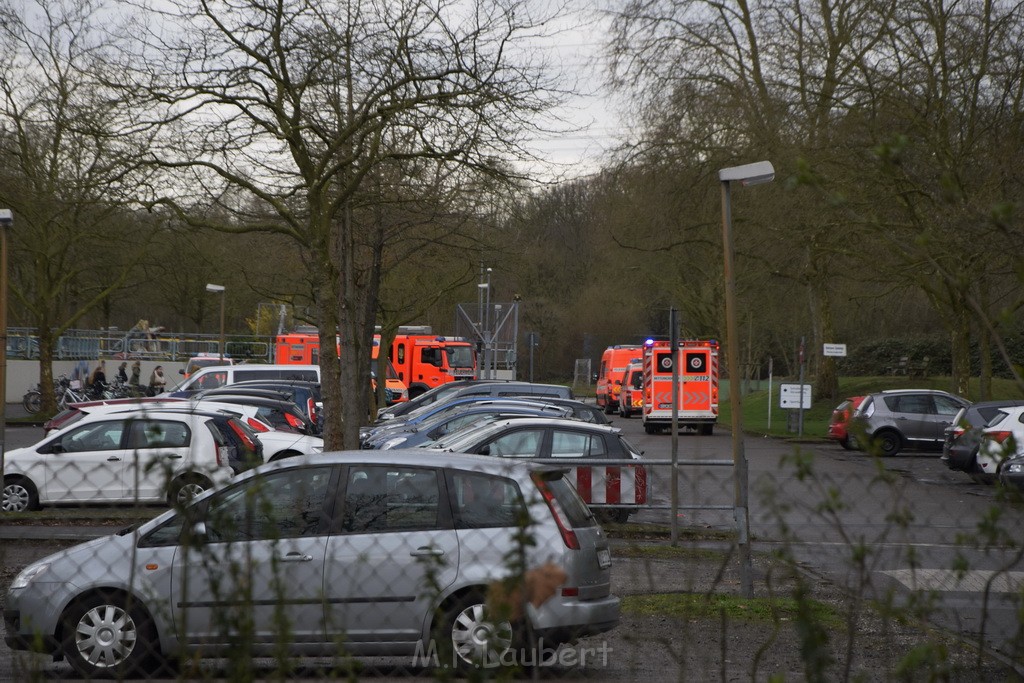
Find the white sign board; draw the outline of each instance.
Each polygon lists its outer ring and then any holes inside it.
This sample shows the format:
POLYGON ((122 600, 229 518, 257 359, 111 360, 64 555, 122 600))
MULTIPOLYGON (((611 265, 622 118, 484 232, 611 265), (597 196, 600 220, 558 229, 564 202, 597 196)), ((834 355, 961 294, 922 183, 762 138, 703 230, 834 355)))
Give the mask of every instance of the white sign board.
POLYGON ((780 384, 780 407, 784 409, 811 409, 812 386, 809 384, 780 384))
POLYGON ((847 356, 847 351, 846 344, 828 343, 823 344, 823 355, 827 357, 843 357, 847 356))

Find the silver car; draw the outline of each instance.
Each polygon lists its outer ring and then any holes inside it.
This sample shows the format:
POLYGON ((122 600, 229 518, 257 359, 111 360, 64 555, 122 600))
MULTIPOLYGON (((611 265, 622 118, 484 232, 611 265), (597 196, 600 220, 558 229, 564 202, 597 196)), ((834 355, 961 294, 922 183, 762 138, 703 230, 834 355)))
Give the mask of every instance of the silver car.
POLYGON ((876 449, 881 456, 892 456, 909 446, 920 448, 941 448, 945 440, 945 429, 950 426, 960 409, 971 405, 970 401, 944 391, 924 389, 882 391, 868 395, 852 414, 850 429, 860 449, 876 449))
POLYGON ((619 599, 610 593, 610 554, 606 536, 561 469, 494 458, 415 450, 345 452, 298 457, 267 464, 240 476, 223 489, 208 492, 183 509, 168 512, 134 529, 70 548, 28 566, 11 583, 4 613, 8 646, 62 656, 85 677, 120 676, 141 672, 165 658, 243 656, 420 655, 434 652, 435 664, 469 668, 511 663, 542 638, 544 648, 613 628, 619 621, 619 599), (556 566, 566 578, 546 600, 519 603, 521 618, 486 599, 505 580, 518 580, 527 570, 556 566))

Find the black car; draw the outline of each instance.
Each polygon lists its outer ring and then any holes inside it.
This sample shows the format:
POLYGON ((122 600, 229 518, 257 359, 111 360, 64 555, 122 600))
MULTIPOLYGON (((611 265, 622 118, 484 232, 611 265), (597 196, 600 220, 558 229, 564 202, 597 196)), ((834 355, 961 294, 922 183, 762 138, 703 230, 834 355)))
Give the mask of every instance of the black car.
POLYGON ((307 435, 318 435, 319 431, 317 427, 295 404, 290 401, 243 393, 214 393, 200 392, 192 397, 192 400, 205 400, 223 403, 253 406, 258 409, 257 417, 274 429, 294 432, 307 435))
POLYGON ((945 431, 945 439, 941 459, 951 470, 966 472, 978 481, 991 482, 992 475, 986 474, 978 467, 976 458, 983 428, 1002 408, 1024 405, 1024 400, 996 400, 976 403, 960 410, 949 427, 945 431))
POLYGON ((229 386, 234 389, 261 389, 279 392, 284 395, 286 399, 294 403, 309 417, 311 421, 320 426, 319 413, 322 408, 323 400, 320 382, 282 379, 280 380, 249 380, 235 383, 229 386))

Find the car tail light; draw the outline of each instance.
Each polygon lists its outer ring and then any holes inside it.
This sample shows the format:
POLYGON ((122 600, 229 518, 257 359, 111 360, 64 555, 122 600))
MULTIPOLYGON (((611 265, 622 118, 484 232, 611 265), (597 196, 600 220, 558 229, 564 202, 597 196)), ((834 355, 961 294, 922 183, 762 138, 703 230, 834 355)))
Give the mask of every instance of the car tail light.
POLYGON ((317 422, 317 414, 315 401, 311 398, 307 400, 307 412, 309 416, 311 421, 315 423, 317 422))
POLYGON ((553 516, 559 529, 560 533, 567 548, 577 550, 581 548, 579 541, 574 531, 568 521, 564 511, 553 493, 543 480, 535 477, 534 480, 553 516))
POLYGON ((1002 444, 1013 436, 1013 433, 1010 431, 997 431, 995 432, 991 432, 986 435, 988 438, 997 443, 1002 444))
POLYGON ((290 427, 304 432, 306 426, 303 420, 297 416, 290 413, 285 413, 285 418, 290 427))
POLYGON ((247 418, 246 422, 254 431, 259 432, 266 432, 270 431, 270 427, 261 421, 255 418, 249 417, 251 418, 247 418))
POLYGON ((249 450, 255 451, 258 450, 256 444, 239 424, 232 420, 229 423, 233 432, 234 432, 246 447, 249 450))

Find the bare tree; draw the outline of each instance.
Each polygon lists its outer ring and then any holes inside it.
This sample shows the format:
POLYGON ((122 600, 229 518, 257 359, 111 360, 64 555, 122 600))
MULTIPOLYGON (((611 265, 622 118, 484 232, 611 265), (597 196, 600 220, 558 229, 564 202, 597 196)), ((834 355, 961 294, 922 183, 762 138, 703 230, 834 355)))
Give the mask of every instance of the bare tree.
POLYGON ((529 6, 520 0, 423 0, 245 1, 233 4, 172 2, 150 22, 144 47, 122 63, 130 87, 164 128, 152 157, 167 173, 162 185, 149 187, 148 205, 168 208, 188 224, 232 232, 266 231, 283 235, 295 242, 310 273, 322 348, 321 362, 327 412, 332 421, 324 430, 328 447, 356 446, 358 426, 365 418, 370 352, 383 255, 389 243, 386 228, 360 209, 359 193, 382 163, 425 159, 479 173, 493 172, 495 156, 516 152, 521 125, 545 104, 545 87, 528 53, 516 46, 533 28, 529 6), (343 362, 334 353, 337 334, 343 362))
POLYGON ((115 46, 106 31, 111 18, 102 3, 85 0, 14 1, 0 4, 0 204, 14 210, 17 228, 11 233, 12 257, 11 290, 21 315, 38 330, 40 341, 40 382, 44 392, 44 412, 53 412, 52 363, 56 338, 102 304, 124 282, 145 249, 149 226, 122 208, 136 185, 146 177, 139 163, 146 129, 134 119, 132 109, 120 94, 106 85, 109 75, 106 57, 115 46))

